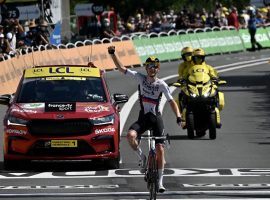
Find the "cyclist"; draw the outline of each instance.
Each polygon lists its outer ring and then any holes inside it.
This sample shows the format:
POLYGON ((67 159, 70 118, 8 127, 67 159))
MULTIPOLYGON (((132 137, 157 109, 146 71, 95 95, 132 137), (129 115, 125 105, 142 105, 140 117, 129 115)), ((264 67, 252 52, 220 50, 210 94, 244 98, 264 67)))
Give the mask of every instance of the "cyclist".
MULTIPOLYGON (((160 101, 163 92, 170 105, 176 116, 176 121, 180 126, 181 122, 181 116, 177 105, 170 93, 168 85, 164 81, 157 78, 157 75, 160 69, 160 64, 159 59, 155 57, 148 57, 145 63, 145 68, 147 72, 147 76, 138 72, 128 69, 121 63, 118 57, 114 54, 115 50, 115 46, 111 46, 107 49, 112 58, 118 70, 128 76, 135 78, 139 83, 138 87, 139 91, 139 97, 141 108, 138 120, 131 125, 127 134, 127 138, 130 145, 139 157, 142 169, 145 169, 146 163, 146 158, 138 144, 136 139, 147 130, 152 129, 154 136, 162 136, 164 133, 164 126, 159 107, 160 101)), ((166 190, 163 184, 163 174, 165 161, 164 156, 164 140, 156 140, 156 146, 158 167, 159 181, 159 192, 161 193, 166 190)))

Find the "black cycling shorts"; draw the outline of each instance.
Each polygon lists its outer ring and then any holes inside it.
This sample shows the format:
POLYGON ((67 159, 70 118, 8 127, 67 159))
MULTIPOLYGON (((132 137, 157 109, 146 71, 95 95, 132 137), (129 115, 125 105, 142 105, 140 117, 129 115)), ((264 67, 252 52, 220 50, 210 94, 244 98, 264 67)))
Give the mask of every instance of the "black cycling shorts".
MULTIPOLYGON (((140 111, 139 117, 137 121, 130 126, 129 130, 134 130, 137 132, 138 136, 142 135, 145 131, 150 130, 152 129, 153 133, 153 136, 163 136, 164 134, 164 127, 163 120, 161 116, 161 114, 154 115, 153 113, 149 112, 146 114, 143 113, 143 111, 140 111)), ((163 144, 165 140, 161 139, 157 139, 156 142, 157 145, 159 143, 163 144)))

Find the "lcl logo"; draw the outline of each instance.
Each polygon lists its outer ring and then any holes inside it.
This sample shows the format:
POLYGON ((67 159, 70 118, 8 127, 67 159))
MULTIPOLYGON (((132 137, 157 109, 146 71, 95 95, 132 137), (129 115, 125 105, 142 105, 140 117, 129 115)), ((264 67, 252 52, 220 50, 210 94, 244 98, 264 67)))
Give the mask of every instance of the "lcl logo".
POLYGON ((86 74, 91 72, 91 69, 87 68, 81 68, 80 70, 82 74, 86 74))
POLYGON ((34 74, 39 74, 43 72, 43 69, 41 68, 37 68, 33 69, 33 71, 34 74))
POLYGON ((52 74, 60 74, 58 73, 63 74, 67 74, 65 73, 69 74, 73 74, 75 72, 70 71, 70 68, 68 67, 58 67, 56 68, 49 68, 49 73, 52 74))

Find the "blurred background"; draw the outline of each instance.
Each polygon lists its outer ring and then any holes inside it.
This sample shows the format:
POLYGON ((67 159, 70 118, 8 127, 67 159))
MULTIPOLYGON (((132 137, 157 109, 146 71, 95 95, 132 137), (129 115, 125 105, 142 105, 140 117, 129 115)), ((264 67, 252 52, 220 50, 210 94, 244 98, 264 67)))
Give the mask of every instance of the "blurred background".
POLYGON ((264 27, 270 23, 270 1, 264 0, 204 0, 144 0, 140 1, 136 0, 75 0, 2 0, 0 3, 0 41, 1 45, 0 54, 7 54, 12 55, 16 53, 16 50, 29 47, 35 47, 48 44, 53 45, 65 44, 78 41, 117 37, 125 35, 129 36, 138 33, 167 32, 171 30, 183 30, 200 28, 232 26, 236 29, 246 29, 251 11, 264 27))

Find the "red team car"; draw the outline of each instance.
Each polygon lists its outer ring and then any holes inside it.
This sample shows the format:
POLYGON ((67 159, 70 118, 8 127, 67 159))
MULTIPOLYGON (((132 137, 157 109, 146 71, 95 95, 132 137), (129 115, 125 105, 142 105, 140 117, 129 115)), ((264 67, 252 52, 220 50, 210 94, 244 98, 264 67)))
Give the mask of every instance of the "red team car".
POLYGON ((98 69, 84 66, 73 66, 45 66, 30 68, 25 70, 16 92, 14 95, 2 95, 0 98, 0 103, 9 106, 4 119, 4 164, 7 168, 16 161, 43 160, 104 160, 105 164, 110 168, 119 168, 120 151, 119 153, 120 130, 119 111, 118 104, 127 102, 128 98, 126 95, 118 94, 111 96, 103 76, 103 72, 98 69))

